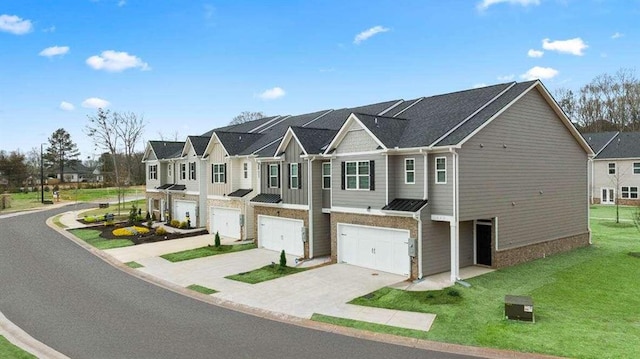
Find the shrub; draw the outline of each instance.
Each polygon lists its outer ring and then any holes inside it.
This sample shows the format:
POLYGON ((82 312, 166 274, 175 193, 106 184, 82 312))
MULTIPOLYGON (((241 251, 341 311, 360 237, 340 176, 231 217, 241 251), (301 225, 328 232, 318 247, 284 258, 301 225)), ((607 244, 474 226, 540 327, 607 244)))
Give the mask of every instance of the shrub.
POLYGON ((450 288, 450 289, 447 290, 446 294, 452 297, 460 297, 461 295, 461 294, 458 290, 450 288))
POLYGON ((156 220, 157 222, 157 218, 155 213, 152 213, 151 218, 151 220, 155 222, 156 220))
POLYGON ((132 205, 129 211, 128 222, 130 224, 136 223, 138 212, 137 206, 136 208, 135 204, 133 205, 132 205))
POLYGON ((55 192, 58 192, 59 190, 59 186, 57 184, 53 187, 53 191, 55 192))
POLYGON ((187 221, 184 221, 180 222, 179 228, 182 229, 188 229, 189 227, 189 225, 187 221))
POLYGON ((44 190, 45 192, 49 192, 50 190, 49 186, 44 186, 44 190))
POLYGON ((180 222, 181 221, 174 219, 170 221, 170 226, 175 228, 179 228, 180 226, 180 222))
POLYGON ((285 268, 287 266, 286 261, 287 263, 285 252, 283 249, 280 254, 280 259, 279 263, 281 268, 285 268))
POLYGON ((215 248, 220 247, 221 243, 220 242, 220 237, 218 232, 217 231, 215 235, 214 246, 217 247, 215 248))
POLYGON ((149 219, 147 222, 147 227, 152 228, 153 223, 154 222, 149 219))
POLYGON ((113 235, 116 236, 129 236, 141 234, 145 234, 149 232, 149 229, 145 227, 135 226, 131 226, 133 227, 128 227, 118 228, 112 231, 113 235))
POLYGON ((158 226, 160 227, 156 228, 155 233, 157 235, 165 235, 167 234, 167 230, 162 226, 158 226))
POLYGON ((152 220, 151 219, 151 216, 149 212, 146 212, 145 220, 148 221, 152 220))

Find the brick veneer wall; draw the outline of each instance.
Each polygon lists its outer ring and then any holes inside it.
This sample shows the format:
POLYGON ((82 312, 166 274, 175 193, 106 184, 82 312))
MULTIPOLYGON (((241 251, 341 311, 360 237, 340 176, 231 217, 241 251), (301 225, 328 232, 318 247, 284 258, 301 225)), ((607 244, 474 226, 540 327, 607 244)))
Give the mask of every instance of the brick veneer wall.
MULTIPOLYGON (((254 234, 255 242, 258 247, 260 246, 260 239, 258 236, 258 215, 265 215, 275 217, 280 217, 290 219, 303 220, 303 226, 307 228, 307 236, 310 231, 309 226, 309 216, 307 210, 300 210, 283 208, 262 206, 255 205, 254 208, 254 221, 255 219, 254 234)), ((304 258, 309 258, 309 242, 307 237, 307 241, 304 242, 304 258)))
MULTIPOLYGON (((331 214, 331 262, 337 263, 337 223, 343 223, 370 226, 382 227, 409 230, 411 238, 417 238, 418 234, 418 223, 415 219, 408 217, 384 216, 333 212, 331 214)), ((410 279, 416 279, 418 271, 417 258, 411 258, 411 268, 410 279)))
POLYGON ((589 232, 581 234, 562 238, 526 246, 505 250, 494 252, 493 268, 501 268, 515 265, 558 253, 565 252, 581 247, 589 246, 589 232))

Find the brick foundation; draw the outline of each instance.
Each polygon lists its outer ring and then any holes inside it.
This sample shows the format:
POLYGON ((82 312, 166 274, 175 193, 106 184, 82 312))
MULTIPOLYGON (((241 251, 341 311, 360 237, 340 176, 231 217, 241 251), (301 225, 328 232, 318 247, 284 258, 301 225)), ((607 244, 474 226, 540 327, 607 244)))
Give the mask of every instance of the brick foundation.
POLYGON ((619 205, 632 206, 640 206, 640 199, 618 199, 617 201, 619 205))
POLYGON ((566 237, 526 246, 510 249, 498 251, 493 253, 493 268, 499 268, 508 267, 558 253, 565 252, 581 247, 589 246, 589 233, 583 233, 583 234, 566 237))
MULTIPOLYGON (((343 223, 370 226, 393 228, 398 229, 409 230, 411 238, 417 238, 418 234, 418 223, 415 219, 407 217, 384 216, 333 212, 331 212, 331 262, 337 263, 337 223, 343 223)), ((417 258, 411 258, 411 268, 410 279, 417 279, 418 268, 417 258)))
MULTIPOLYGON (((307 234, 309 230, 309 216, 307 210, 301 210, 273 207, 262 206, 254 205, 254 236, 256 245, 260 246, 260 239, 258 236, 258 215, 263 215, 275 217, 280 217, 290 219, 303 220, 303 226, 307 228, 307 234)), ((304 242, 304 258, 309 258, 309 242, 308 240, 304 242)))

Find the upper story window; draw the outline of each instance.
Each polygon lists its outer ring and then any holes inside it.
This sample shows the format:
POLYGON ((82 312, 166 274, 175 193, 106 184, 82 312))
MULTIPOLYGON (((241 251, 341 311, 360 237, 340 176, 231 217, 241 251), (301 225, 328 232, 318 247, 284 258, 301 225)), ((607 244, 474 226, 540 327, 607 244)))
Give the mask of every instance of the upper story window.
POLYGON ((226 164, 212 164, 212 183, 226 183, 226 164))
POLYGON ((411 158, 407 158, 406 160, 405 158, 405 184, 415 184, 415 159, 411 158))
POLYGON ((629 187, 623 186, 621 189, 622 198, 627 199, 638 199, 638 187, 629 187))
POLYGON ((298 163, 290 163, 289 166, 289 188, 291 188, 296 189, 301 188, 301 183, 300 179, 299 170, 300 167, 298 163))
POLYGON ((194 162, 190 162, 189 165, 189 179, 192 180, 196 180, 196 163, 194 162))
POLYGON ((244 179, 247 179, 248 177, 248 163, 244 162, 243 165, 243 175, 244 179))
POLYGON ((157 180, 157 165, 149 165, 149 179, 153 180, 157 180))
POLYGON ((614 163, 608 163, 608 174, 612 175, 616 174, 616 164, 614 163))
POLYGON ((173 164, 171 163, 170 162, 167 166, 168 172, 168 176, 171 177, 172 177, 172 170, 173 164))
POLYGON ((279 188, 279 168, 280 168, 278 164, 269 164, 268 169, 269 181, 268 183, 270 188, 279 188))
POLYGON ((184 180, 185 178, 186 180, 186 165, 185 163, 181 163, 180 166, 180 178, 184 180))
POLYGON ((447 183, 446 162, 446 157, 437 157, 435 160, 435 173, 436 179, 435 183, 440 184, 445 184, 447 183))
POLYGON ((636 162, 634 163, 633 164, 633 174, 640 174, 640 162, 636 162))
POLYGON ((331 187, 331 163, 329 162, 326 162, 322 163, 322 183, 323 189, 330 189, 331 187))
POLYGON ((345 163, 345 175, 346 189, 350 190, 353 189, 363 189, 370 190, 370 175, 373 171, 370 171, 370 161, 349 161, 345 163))

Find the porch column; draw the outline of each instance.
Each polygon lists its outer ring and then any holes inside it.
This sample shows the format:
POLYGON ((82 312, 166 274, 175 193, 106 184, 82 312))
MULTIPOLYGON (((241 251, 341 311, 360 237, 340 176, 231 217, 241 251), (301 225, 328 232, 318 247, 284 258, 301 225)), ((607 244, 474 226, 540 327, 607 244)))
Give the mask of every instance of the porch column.
POLYGON ((451 255, 451 259, 450 278, 451 282, 455 282, 459 277, 459 225, 457 221, 450 221, 450 237, 451 247, 450 251, 451 255))

